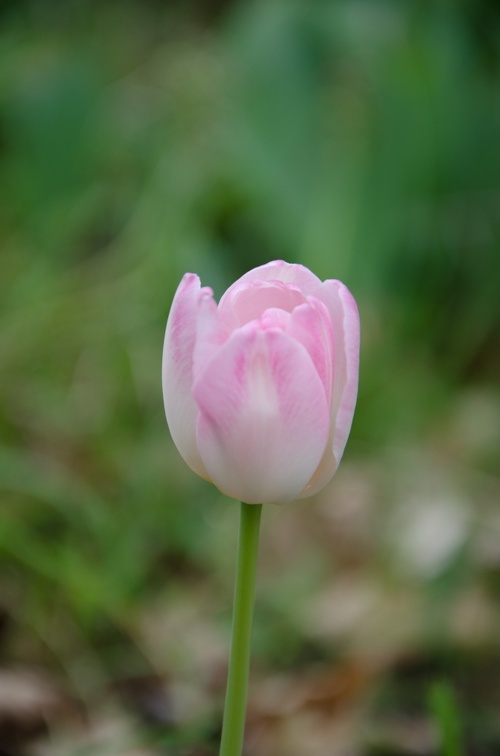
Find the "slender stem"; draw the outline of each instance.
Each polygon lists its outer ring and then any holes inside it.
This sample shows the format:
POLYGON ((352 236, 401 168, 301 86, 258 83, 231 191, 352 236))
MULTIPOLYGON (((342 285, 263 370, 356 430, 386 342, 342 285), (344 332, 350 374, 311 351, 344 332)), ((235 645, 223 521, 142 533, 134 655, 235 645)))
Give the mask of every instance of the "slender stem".
POLYGON ((220 752, 220 756, 241 756, 243 743, 249 673, 251 636, 255 588, 255 580, 262 505, 252 505, 241 503, 240 524, 233 615, 232 638, 220 752))

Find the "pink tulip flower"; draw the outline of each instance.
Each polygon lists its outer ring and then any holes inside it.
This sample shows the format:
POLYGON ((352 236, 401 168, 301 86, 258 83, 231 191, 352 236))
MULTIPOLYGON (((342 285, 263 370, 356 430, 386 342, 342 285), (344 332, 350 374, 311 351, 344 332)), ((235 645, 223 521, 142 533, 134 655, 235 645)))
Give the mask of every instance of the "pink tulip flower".
POLYGON ((329 482, 339 465, 351 427, 357 394, 359 358, 359 318, 356 303, 348 289, 338 280, 321 281, 304 266, 276 260, 246 273, 225 292, 217 306, 211 288, 201 287, 198 275, 185 273, 175 295, 166 327, 162 372, 166 415, 172 438, 185 462, 200 476, 214 483, 223 493, 247 503, 283 503, 315 494, 329 482))

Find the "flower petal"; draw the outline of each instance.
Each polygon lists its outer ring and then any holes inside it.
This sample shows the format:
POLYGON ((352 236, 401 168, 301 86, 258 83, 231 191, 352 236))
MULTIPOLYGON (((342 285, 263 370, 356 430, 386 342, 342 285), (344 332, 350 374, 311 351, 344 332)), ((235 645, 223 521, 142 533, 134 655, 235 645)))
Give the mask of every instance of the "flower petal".
POLYGON ((197 376, 215 356, 218 348, 229 336, 231 331, 227 323, 221 315, 213 296, 211 289, 201 290, 197 313, 196 336, 193 357, 193 378, 195 381, 197 376))
POLYGON ((278 328, 264 329, 255 321, 235 331, 219 349, 215 357, 195 380, 193 392, 200 409, 197 428, 197 444, 206 469, 213 481, 225 494, 249 503, 283 503, 295 499, 305 486, 320 462, 327 442, 330 417, 329 410, 320 378, 305 347, 278 328))
POLYGON ((212 297, 211 289, 205 288, 201 289, 199 278, 195 274, 187 273, 183 278, 175 294, 168 319, 163 350, 162 371, 163 396, 167 420, 172 438, 181 455, 190 467, 199 475, 206 478, 207 474, 196 445, 196 421, 199 410, 192 394, 193 372, 193 360, 200 304, 208 297, 212 297))
POLYGON ((248 283, 252 281, 278 281, 287 284, 291 284, 297 287, 305 296, 312 295, 317 296, 322 284, 321 280, 306 267, 299 264, 291 264, 281 260, 276 260, 248 271, 233 284, 226 292, 221 300, 221 305, 226 296, 230 296, 233 289, 244 283, 248 283))
POLYGON ((300 498, 308 497, 322 489, 335 473, 343 454, 352 423, 358 387, 360 330, 358 309, 355 300, 345 285, 336 280, 327 280, 322 285, 321 298, 327 307, 333 324, 335 356, 333 384, 332 412, 330 437, 322 460, 313 477, 302 493, 300 498))
POLYGON ((309 353, 324 387, 328 407, 331 408, 334 365, 334 339, 331 318, 325 305, 314 297, 308 297, 307 302, 298 307, 292 312, 289 323, 286 328, 287 333, 304 345, 309 353))
POLYGON ((305 302, 305 296, 296 286, 278 281, 265 281, 256 280, 248 282, 238 282, 227 290, 221 299, 219 305, 219 310, 222 317, 235 328, 257 319, 269 308, 277 308, 289 312, 299 305, 305 302))

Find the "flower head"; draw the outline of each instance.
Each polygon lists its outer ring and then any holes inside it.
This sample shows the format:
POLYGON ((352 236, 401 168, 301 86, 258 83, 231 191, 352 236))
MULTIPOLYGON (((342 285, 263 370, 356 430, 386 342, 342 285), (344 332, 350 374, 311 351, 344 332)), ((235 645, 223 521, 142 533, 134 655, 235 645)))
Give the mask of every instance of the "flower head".
POLYGON ((163 356, 163 390, 166 414, 172 438, 184 460, 197 474, 214 483, 222 492, 247 503, 281 503, 312 495, 324 487, 335 473, 343 453, 352 422, 357 393, 359 357, 359 316, 354 298, 341 282, 334 280, 321 281, 304 266, 275 261, 249 271, 227 290, 217 306, 211 289, 201 286, 196 274, 186 273, 177 289, 168 319, 163 356))

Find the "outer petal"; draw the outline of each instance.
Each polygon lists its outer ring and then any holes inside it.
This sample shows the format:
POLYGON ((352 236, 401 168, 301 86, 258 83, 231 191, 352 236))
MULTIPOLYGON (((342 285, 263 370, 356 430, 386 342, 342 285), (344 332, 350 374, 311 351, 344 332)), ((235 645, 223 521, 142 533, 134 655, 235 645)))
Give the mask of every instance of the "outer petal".
POLYGON ((205 467, 214 483, 226 494, 249 503, 285 503, 298 496, 318 466, 324 451, 329 429, 329 410, 320 378, 305 347, 278 328, 262 329, 259 323, 253 322, 236 331, 219 349, 215 357, 194 383, 194 395, 200 409, 197 430, 197 442, 205 467))
POLYGON ((187 463, 198 475, 207 478, 207 474, 196 445, 196 423, 198 412, 198 407, 192 395, 193 371, 193 359, 200 306, 204 299, 212 296, 211 289, 201 289, 199 278, 195 274, 187 273, 183 277, 174 297, 167 323, 163 352, 162 371, 163 396, 167 420, 172 438, 181 455, 187 463))
POLYGON ((323 488, 330 480, 340 463, 351 427, 357 395, 359 368, 359 351, 360 335, 359 316, 356 302, 347 288, 340 281, 328 280, 323 283, 320 296, 328 309, 333 323, 335 354, 331 426, 330 435, 324 456, 312 479, 301 494, 300 498, 312 495, 323 488))

